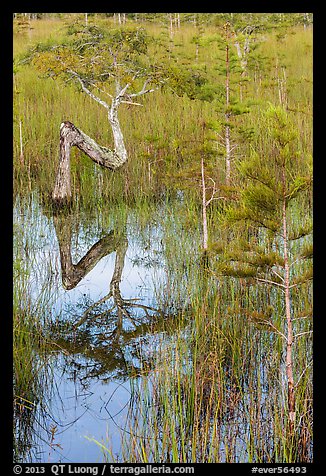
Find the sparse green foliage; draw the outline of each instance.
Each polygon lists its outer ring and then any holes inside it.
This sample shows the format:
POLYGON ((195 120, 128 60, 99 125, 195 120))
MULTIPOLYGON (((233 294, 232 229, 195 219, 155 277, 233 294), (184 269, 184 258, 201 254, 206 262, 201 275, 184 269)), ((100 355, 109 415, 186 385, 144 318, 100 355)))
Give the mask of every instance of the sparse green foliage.
MULTIPOLYGON (((231 203, 226 213, 225 223, 237 223, 241 221, 257 230, 254 240, 261 240, 260 246, 251 247, 250 241, 246 243, 240 242, 236 253, 228 248, 227 259, 248 263, 260 269, 264 262, 273 277, 273 266, 284 267, 283 257, 278 253, 271 250, 281 248, 283 219, 282 214, 283 201, 285 203, 289 222, 291 223, 291 207, 295 199, 302 193, 311 191, 312 181, 311 171, 305 162, 298 156, 297 137, 294 128, 284 110, 278 107, 270 107, 266 112, 266 126, 270 132, 272 140, 272 148, 263 156, 253 151, 249 157, 238 164, 238 170, 243 182, 239 197, 235 203, 231 203), (265 249, 267 243, 269 248, 265 249)), ((307 223, 295 223, 288 231, 288 238, 289 242, 302 239, 312 232, 311 221, 307 223)), ((310 246, 302 242, 302 246, 310 248, 310 246)), ((299 256, 293 256, 294 262, 299 256)), ((265 267, 262 271, 266 271, 265 267)))
POLYGON ((149 40, 149 36, 143 28, 129 28, 109 29, 92 25, 87 27, 78 23, 68 26, 67 35, 62 42, 54 45, 53 41, 45 43, 40 43, 34 47, 27 53, 27 57, 31 58, 33 65, 42 73, 53 78, 60 77, 65 83, 76 79, 72 72, 76 73, 85 83, 85 85, 100 91, 104 87, 104 94, 112 95, 117 81, 123 84, 132 82, 132 87, 139 84, 139 79, 146 78, 155 81, 156 73, 149 61, 147 54, 149 40))
MULTIPOLYGON (((312 460, 312 215, 312 39, 310 14, 165 14, 94 14, 81 14, 40 14, 38 19, 21 13, 15 18, 14 111, 14 156, 15 238, 22 232, 24 237, 15 243, 14 283, 15 293, 14 337, 17 384, 17 409, 38 416, 34 395, 45 396, 42 385, 43 369, 47 355, 54 366, 62 355, 59 345, 70 339, 67 350, 74 361, 79 352, 91 390, 90 359, 100 355, 114 374, 115 359, 108 359, 106 344, 109 338, 108 313, 95 322, 96 310, 85 324, 91 338, 86 346, 67 333, 67 327, 56 327, 62 339, 49 344, 44 323, 57 306, 47 306, 47 295, 35 297, 42 284, 52 295, 60 286, 60 265, 52 241, 44 247, 44 231, 37 226, 43 219, 49 236, 53 234, 52 213, 47 197, 53 189, 59 146, 58 132, 61 121, 72 120, 102 145, 107 143, 107 111, 84 92, 88 89, 109 106, 117 91, 129 84, 118 113, 130 160, 113 173, 99 168, 74 147, 71 152, 71 174, 73 189, 73 257, 78 262, 88 241, 90 246, 110 229, 126 229, 132 245, 128 254, 129 266, 144 263, 144 297, 163 302, 162 328, 150 319, 149 332, 145 337, 142 324, 137 331, 130 330, 134 323, 126 317, 126 333, 136 338, 130 353, 141 361, 139 368, 122 364, 131 392, 127 418, 119 411, 124 430, 112 443, 121 445, 118 457, 114 449, 106 452, 106 459, 138 463, 152 461, 189 462, 308 462, 312 460), (202 170, 204 174, 208 241, 203 260, 203 201, 202 170), (229 185, 225 184, 226 133, 228 128, 232 174, 229 185), (155 296, 147 293, 147 272, 156 265, 155 296), (135 95, 142 90, 157 90, 154 95, 146 94, 134 108, 135 95), (17 20, 26 15, 30 26, 19 31, 17 20), (165 310, 172 308, 179 312, 166 323, 165 310), (22 126, 24 160, 20 160, 20 121, 22 126), (226 102, 226 74, 230 92, 226 102), (282 373, 291 367, 294 376, 282 373), (34 289, 25 286, 29 279, 34 289)), ((81 310, 73 301, 65 318, 81 310)), ((67 369, 75 372, 71 385, 81 375, 67 362, 67 369)), ((111 444, 101 439, 102 450, 111 444)), ((112 381, 110 373, 102 388, 112 381)))
MULTIPOLYGON (((282 337, 284 344, 288 393, 287 405, 288 409, 286 431, 290 438, 294 438, 298 427, 297 416, 297 395, 296 384, 299 374, 295 375, 295 367, 296 361, 294 320, 296 316, 293 304, 293 293, 299 287, 307 284, 312 278, 312 267, 302 262, 312 258, 312 244, 307 235, 305 224, 297 226, 291 234, 292 214, 294 202, 300 207, 298 200, 300 193, 311 191, 312 179, 307 164, 299 159, 296 130, 283 108, 271 106, 266 112, 266 126, 271 136, 271 147, 263 159, 258 154, 254 154, 247 163, 243 161, 239 168, 244 181, 239 201, 229 207, 225 220, 246 221, 246 232, 250 226, 255 228, 254 238, 260 245, 253 248, 249 239, 249 245, 232 247, 228 246, 219 267, 220 273, 239 278, 250 278, 250 282, 278 289, 284 303, 284 315, 281 322, 275 322, 276 316, 270 312, 268 321, 259 313, 254 312, 254 321, 265 324, 282 337), (295 238, 295 246, 291 243, 295 238)), ((248 316, 253 316, 251 311, 248 316)), ((266 303, 268 309, 270 304, 266 303)))

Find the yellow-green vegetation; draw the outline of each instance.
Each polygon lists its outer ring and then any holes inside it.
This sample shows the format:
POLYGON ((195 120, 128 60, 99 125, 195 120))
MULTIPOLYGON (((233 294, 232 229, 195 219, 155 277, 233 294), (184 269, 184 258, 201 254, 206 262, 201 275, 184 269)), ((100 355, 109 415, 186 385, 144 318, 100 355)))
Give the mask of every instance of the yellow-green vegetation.
POLYGON ((306 14, 55 14, 28 21, 18 15, 14 22, 14 195, 17 203, 15 255, 15 403, 21 406, 34 405, 35 395, 44 393, 41 383, 42 366, 58 342, 73 354, 73 341, 62 333, 58 339, 46 335, 51 294, 57 289, 57 270, 48 270, 48 277, 35 283, 38 293, 26 286, 24 274, 35 268, 33 242, 39 230, 24 230, 24 210, 46 218, 52 227, 51 199, 59 158, 60 123, 70 121, 102 146, 113 148, 113 137, 106 110, 85 91, 86 87, 104 101, 111 101, 118 87, 130 82, 130 96, 120 103, 118 115, 129 160, 118 170, 101 169, 74 146, 71 151, 73 239, 90 234, 98 239, 107 229, 126 231, 146 249, 155 235, 165 272, 155 285, 156 304, 167 313, 158 328, 151 327, 158 340, 150 360, 139 354, 140 369, 126 366, 132 391, 130 412, 121 433, 121 451, 117 457, 109 442, 93 440, 102 448, 104 460, 131 462, 216 462, 289 463, 312 462, 312 223, 312 19, 306 14), (154 91, 136 97, 147 77, 154 91), (110 63, 115 46, 121 62, 110 63), (207 247, 203 247, 203 228, 207 229, 207 247), (21 249, 28 250, 23 260, 21 249))
MULTIPOLYGON (((198 64, 194 58, 195 48, 191 40, 194 34, 193 27, 186 25, 174 32, 171 60, 175 75, 179 74, 181 86, 174 83, 171 90, 168 82, 164 89, 142 99, 142 106, 122 105, 119 112, 121 124, 130 158, 123 179, 118 172, 113 178, 105 171, 103 193, 111 197, 112 181, 117 182, 126 194, 132 194, 136 183, 143 194, 150 194, 160 190, 162 184, 191 161, 191 155, 202 141, 203 124, 224 120, 216 110, 223 95, 223 76, 216 68, 223 68, 218 44, 214 42, 199 48, 198 64), (182 91, 183 75, 180 71, 183 63, 190 64, 200 70, 206 68, 208 78, 214 82, 214 88, 218 90, 218 97, 211 102, 188 98, 182 91), (174 89, 184 97, 176 97, 174 89)), ((106 117, 106 111, 70 83, 64 84, 49 78, 40 77, 32 65, 21 66, 17 61, 16 71, 14 75, 14 128, 15 176, 20 174, 19 157, 20 153, 19 120, 22 126, 24 180, 31 174, 42 177, 46 183, 43 188, 52 187, 58 156, 59 125, 65 120, 70 120, 102 145, 112 145, 112 136, 106 117)), ((258 46, 253 53, 251 79, 246 78, 244 99, 252 104, 249 113, 234 118, 233 122, 237 129, 237 143, 241 142, 241 152, 234 151, 235 158, 246 153, 249 146, 245 139, 249 136, 258 145, 260 141, 259 127, 261 110, 267 107, 268 102, 279 104, 280 89, 284 89, 286 104, 293 114, 307 148, 311 146, 312 42, 311 30, 295 27, 280 41, 273 31, 257 37, 258 46)), ((25 52, 27 47, 43 38, 60 43, 63 39, 63 24, 60 28, 57 20, 48 21, 46 29, 43 21, 33 23, 29 41, 25 40, 27 33, 14 35, 17 55, 25 52)), ((79 189, 84 186, 85 175, 94 175, 92 167, 77 151, 73 156, 74 179, 79 189), (84 167, 89 169, 84 174, 84 167)), ((223 169, 223 162, 218 154, 224 152, 217 133, 205 131, 209 139, 209 143, 221 165, 217 170, 223 169)), ((145 24, 151 34, 159 40, 166 29, 162 27, 145 24)), ((239 100, 238 86, 232 85, 231 97, 237 104, 239 100)), ((206 35, 220 35, 220 29, 209 26, 206 35)), ((112 20, 95 19, 89 21, 103 23, 112 29, 112 20)), ((165 55, 166 44, 162 44, 161 56, 165 55)), ((46 58, 43 59, 43 69, 46 70, 46 58)), ((159 47, 155 44, 156 55, 159 47)))

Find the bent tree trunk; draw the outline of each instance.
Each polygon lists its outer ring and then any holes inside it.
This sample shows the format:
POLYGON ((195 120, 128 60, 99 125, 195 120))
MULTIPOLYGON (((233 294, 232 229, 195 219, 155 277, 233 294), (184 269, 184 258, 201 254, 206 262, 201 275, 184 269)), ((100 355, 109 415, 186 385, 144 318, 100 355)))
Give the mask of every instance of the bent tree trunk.
POLYGON ((60 131, 60 154, 59 165, 54 190, 52 196, 53 200, 58 203, 63 202, 70 201, 71 197, 70 159, 70 151, 71 147, 76 146, 94 161, 99 166, 107 168, 111 170, 115 170, 123 165, 127 159, 127 154, 124 146, 122 133, 119 128, 119 123, 115 124, 115 130, 113 129, 115 143, 116 149, 114 150, 101 146, 70 122, 66 121, 61 124, 60 131))
POLYGON ((102 258, 118 250, 127 240, 124 235, 118 234, 112 231, 95 243, 79 261, 76 265, 73 263, 71 247, 72 237, 72 215, 54 215, 54 226, 59 246, 61 269, 63 287, 67 290, 75 288, 80 281, 93 269, 102 258))

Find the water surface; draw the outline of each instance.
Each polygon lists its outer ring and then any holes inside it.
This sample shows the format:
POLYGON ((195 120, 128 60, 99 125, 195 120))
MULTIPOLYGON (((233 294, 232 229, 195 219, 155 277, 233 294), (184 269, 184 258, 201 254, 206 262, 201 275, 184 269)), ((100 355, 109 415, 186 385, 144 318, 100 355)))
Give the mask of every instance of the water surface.
POLYGON ((136 214, 130 213, 122 223, 117 214, 108 221, 107 229, 99 224, 98 216, 93 222, 91 217, 71 214, 52 216, 44 211, 38 201, 38 197, 34 196, 29 204, 17 199, 14 211, 15 243, 15 259, 20 262, 22 275, 33 299, 42 301, 49 314, 45 317, 46 325, 50 329, 51 355, 47 363, 46 398, 41 400, 36 410, 36 417, 33 430, 34 442, 27 454, 22 456, 22 461, 41 462, 103 462, 103 450, 94 441, 104 444, 119 460, 121 435, 128 432, 126 425, 132 402, 131 380, 139 378, 145 367, 149 370, 153 355, 164 338, 163 323, 167 316, 166 303, 158 302, 158 293, 166 278, 166 265, 164 257, 162 230, 160 224, 153 219, 153 226, 138 226, 136 214), (73 330, 69 326, 82 318, 86 310, 90 309, 83 323, 73 330), (103 300, 111 292, 113 296, 103 300))

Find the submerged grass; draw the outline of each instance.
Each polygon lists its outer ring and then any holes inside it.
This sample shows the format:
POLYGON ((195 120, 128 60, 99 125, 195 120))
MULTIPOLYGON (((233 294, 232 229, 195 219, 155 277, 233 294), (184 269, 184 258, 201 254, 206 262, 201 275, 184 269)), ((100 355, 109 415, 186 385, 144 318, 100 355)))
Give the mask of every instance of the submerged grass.
MULTIPOLYGON (((216 462, 253 462, 258 463, 311 461, 311 433, 305 421, 304 435, 298 432, 298 439, 291 444, 284 436, 284 395, 279 394, 279 355, 272 350, 274 341, 277 337, 266 334, 250 325, 247 320, 232 316, 227 320, 216 315, 209 314, 209 321, 203 318, 203 300, 192 309, 197 314, 185 333, 176 334, 170 343, 163 343, 153 372, 134 383, 134 399, 128 423, 122 433, 122 454, 116 462, 169 462, 173 463, 216 462), (300 447, 304 443, 305 452, 300 447)), ((114 461, 109 450, 104 454, 107 461, 114 461)), ((306 412, 301 412, 300 420, 307 417, 306 412)), ((305 397, 309 396, 309 390, 304 389, 305 397)))
POLYGON ((21 461, 28 456, 29 452, 33 445, 33 435, 32 430, 38 406, 44 395, 44 383, 42 378, 43 370, 43 360, 38 358, 44 351, 45 347, 39 317, 31 306, 31 303, 26 302, 26 290, 24 285, 19 286, 16 281, 13 310, 13 330, 14 398, 14 416, 16 424, 14 434, 14 457, 15 461, 21 461))
MULTIPOLYGON (((143 248, 157 248, 160 265, 164 265, 165 275, 156 281, 156 301, 161 309, 172 307, 182 312, 180 327, 166 325, 162 331, 161 343, 156 349, 153 370, 135 379, 131 374, 132 394, 129 416, 121 433, 121 452, 118 458, 108 446, 105 456, 109 461, 140 462, 275 462, 312 461, 312 393, 311 364, 311 337, 304 335, 297 341, 296 356, 296 372, 298 379, 298 422, 296 438, 292 445, 284 435, 286 399, 281 372, 284 360, 280 336, 250 321, 243 310, 252 306, 258 312, 268 301, 273 304, 276 315, 283 316, 283 304, 278 295, 255 287, 248 287, 232 278, 219 278, 200 267, 200 247, 194 247, 194 243, 200 243, 200 209, 195 203, 178 201, 158 202, 140 201, 132 208, 122 203, 99 207, 91 212, 82 206, 76 207, 71 216, 71 224, 73 231, 73 249, 78 261, 85 242, 93 243, 105 231, 127 229, 132 240, 138 240, 143 248)), ((33 254, 40 245, 40 235, 48 234, 45 215, 40 221, 37 210, 40 204, 35 200, 22 207, 24 214, 16 223, 17 250, 29 250, 28 260, 17 253, 15 262, 17 270, 16 279, 17 303, 25 313, 24 319, 17 313, 15 319, 15 344, 18 382, 19 374, 24 376, 17 394, 31 403, 35 397, 29 391, 40 394, 37 384, 45 360, 39 357, 45 344, 42 340, 42 310, 51 294, 47 292, 46 264, 37 272, 39 265, 33 254), (43 275, 42 293, 32 299, 28 284, 31 270, 28 266, 33 264, 32 281, 43 275), (31 234, 28 224, 32 221, 37 225, 31 234)), ((311 289, 308 285, 302 302, 302 293, 294 294, 296 314, 309 305, 311 289)), ((296 332, 310 331, 310 319, 301 319, 296 332)))
MULTIPOLYGON (((282 374, 284 363, 283 346, 280 336, 248 319, 243 310, 252 306, 258 311, 268 302, 272 303, 276 314, 282 319, 284 305, 278 295, 257 287, 249 287, 233 278, 220 278, 200 266, 200 246, 195 247, 193 243, 200 243, 200 208, 189 201, 190 209, 181 201, 168 200, 160 203, 141 201, 130 207, 123 203, 100 207, 92 212, 79 205, 71 214, 72 239, 75 262, 79 259, 87 243, 91 244, 109 230, 127 230, 132 242, 137 241, 143 249, 150 249, 153 257, 165 271, 156 281, 155 302, 159 308, 178 310, 182 317, 177 323, 165 324, 161 330, 159 344, 156 343, 150 371, 146 370, 137 377, 130 375, 132 392, 129 415, 121 432, 121 451, 117 457, 106 441, 99 442, 106 460, 121 462, 307 462, 312 460, 312 385, 310 360, 311 336, 305 334, 297 341, 296 358, 298 417, 295 441, 289 442, 284 433, 286 418, 286 394, 282 374)), ((29 318, 22 320, 17 313, 16 360, 21 373, 26 368, 22 389, 33 389, 46 359, 42 358, 42 310, 47 300, 46 273, 47 264, 45 260, 38 275, 43 277, 43 296, 34 296, 30 304, 22 299, 20 304, 25 313, 30 310, 29 318), (32 340, 22 345, 24 333, 32 340)), ((16 290, 19 296, 32 297, 24 275, 28 276, 29 268, 23 263, 33 264, 33 276, 36 280, 38 265, 32 251, 40 246, 39 235, 46 233, 46 215, 40 220, 37 209, 41 204, 35 200, 24 208, 24 217, 21 223, 18 250, 29 247, 29 259, 25 261, 17 254, 16 290), (30 233, 26 213, 33 210, 30 219, 39 225, 30 233)), ((308 285, 304 292, 306 303, 301 301, 301 293, 295 296, 295 312, 302 312, 302 305, 309 305, 311 291, 308 285)), ((310 319, 301 319, 297 332, 310 331, 310 319)), ((32 402, 32 395, 19 390, 17 394, 32 402)))

